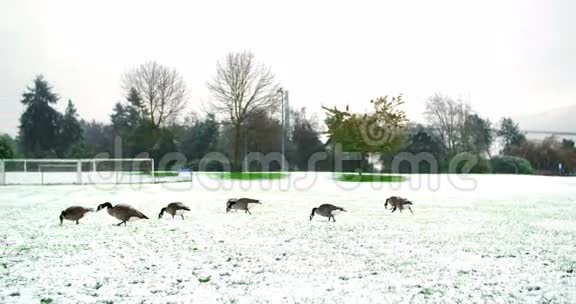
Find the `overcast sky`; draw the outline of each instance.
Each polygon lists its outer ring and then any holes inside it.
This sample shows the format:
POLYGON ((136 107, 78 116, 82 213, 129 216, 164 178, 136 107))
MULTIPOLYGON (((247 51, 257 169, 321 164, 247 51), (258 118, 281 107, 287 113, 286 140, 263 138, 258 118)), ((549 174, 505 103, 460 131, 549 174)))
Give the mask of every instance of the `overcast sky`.
POLYGON ((359 110, 365 109, 368 100, 382 95, 403 93, 409 118, 421 121, 426 97, 437 92, 467 99, 476 111, 493 119, 518 112, 535 112, 576 103, 576 0, 506 0, 472 1, 456 0, 348 1, 153 1, 56 1, 0 0, 0 133, 16 134, 21 111, 21 94, 37 74, 43 74, 62 98, 57 108, 64 109, 66 99, 73 99, 82 118, 108 121, 114 103, 124 99, 120 84, 121 75, 130 68, 149 60, 175 67, 186 79, 190 92, 189 111, 201 111, 201 105, 210 99, 205 83, 213 76, 216 64, 227 52, 249 50, 255 53, 256 59, 270 66, 283 86, 289 90, 292 106, 308 106, 310 112, 320 112, 322 105, 350 105, 359 110))

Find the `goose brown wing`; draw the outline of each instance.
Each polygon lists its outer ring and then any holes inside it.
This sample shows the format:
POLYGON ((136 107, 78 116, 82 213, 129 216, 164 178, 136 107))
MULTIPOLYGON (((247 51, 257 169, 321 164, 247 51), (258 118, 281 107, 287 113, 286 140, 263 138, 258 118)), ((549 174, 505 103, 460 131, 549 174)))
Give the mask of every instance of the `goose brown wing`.
POLYGON ((128 221, 131 217, 135 217, 143 219, 149 219, 145 215, 136 209, 129 205, 123 204, 117 204, 112 210, 112 215, 118 219, 124 221, 128 221))
POLYGON ((91 211, 92 211, 92 209, 88 209, 80 206, 72 206, 64 210, 65 215, 64 218, 71 220, 77 220, 83 217, 86 212, 91 211))
POLYGON ((172 202, 174 203, 170 203, 167 208, 172 209, 175 211, 180 210, 185 210, 190 211, 190 208, 182 203, 180 202, 172 202))
POLYGON ((80 206, 72 206, 65 209, 64 212, 72 214, 82 214, 86 212, 87 212, 85 208, 80 206))
POLYGON ((343 208, 330 204, 324 204, 319 207, 320 208, 326 210, 327 212, 331 212, 335 210, 343 210, 343 208))
POLYGON ((238 202, 242 202, 247 204, 250 203, 256 203, 261 204, 259 200, 247 198, 241 198, 238 201, 238 202))

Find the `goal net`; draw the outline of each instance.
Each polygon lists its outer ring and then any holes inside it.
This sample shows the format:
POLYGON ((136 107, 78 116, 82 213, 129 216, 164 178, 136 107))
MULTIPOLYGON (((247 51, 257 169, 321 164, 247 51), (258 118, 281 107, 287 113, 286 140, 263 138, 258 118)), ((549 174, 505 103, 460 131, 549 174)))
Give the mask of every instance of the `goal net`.
POLYGON ((100 184, 106 183, 115 184, 152 183, 156 182, 154 167, 154 163, 153 159, 13 159, 9 160, 0 160, 0 185, 23 184, 100 184))

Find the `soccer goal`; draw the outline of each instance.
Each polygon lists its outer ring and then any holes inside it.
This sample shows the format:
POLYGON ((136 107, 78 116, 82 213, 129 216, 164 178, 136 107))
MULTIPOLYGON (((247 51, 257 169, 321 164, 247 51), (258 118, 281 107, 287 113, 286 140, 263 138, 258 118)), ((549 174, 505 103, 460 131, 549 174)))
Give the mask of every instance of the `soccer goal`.
POLYGON ((0 185, 29 185, 38 184, 42 185, 53 184, 122 184, 145 183, 155 183, 154 159, 10 159, 8 160, 0 160, 0 185))

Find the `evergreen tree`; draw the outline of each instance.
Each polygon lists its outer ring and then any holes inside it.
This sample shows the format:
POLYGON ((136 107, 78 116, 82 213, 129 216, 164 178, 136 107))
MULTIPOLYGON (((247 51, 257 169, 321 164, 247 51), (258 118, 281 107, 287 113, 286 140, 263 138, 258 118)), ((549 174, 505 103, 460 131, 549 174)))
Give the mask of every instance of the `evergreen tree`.
POLYGON ((490 121, 481 117, 476 114, 468 114, 464 123, 462 130, 462 135, 460 139, 462 151, 469 152, 480 155, 485 155, 490 156, 490 151, 493 141, 493 134, 490 121))
MULTIPOLYGON (((440 171, 446 167, 448 158, 447 151, 441 138, 435 134, 432 130, 428 129, 421 125, 413 125, 406 129, 406 137, 404 145, 400 151, 409 153, 415 156, 421 153, 430 153, 436 161, 440 171)), ((402 173, 410 173, 414 170, 419 173, 438 173, 433 171, 433 167, 428 162, 419 162, 417 168, 412 168, 410 162, 400 162, 398 170, 402 173)), ((385 154, 383 157, 384 167, 389 168, 393 159, 397 154, 385 154)))
POLYGON ((294 148, 289 155, 290 161, 300 170, 318 170, 318 164, 316 168, 308 168, 308 163, 310 158, 314 153, 323 151, 324 149, 323 144, 319 137, 318 125, 315 120, 307 118, 305 108, 302 108, 297 111, 292 111, 291 115, 293 119, 292 126, 291 139, 294 148))
POLYGON ((104 153, 108 153, 108 155, 112 156, 114 151, 113 146, 114 137, 113 133, 112 126, 101 123, 94 121, 90 122, 82 121, 80 123, 82 127, 83 131, 83 135, 86 154, 86 158, 92 158, 99 154, 104 153))
POLYGON ((19 135, 21 147, 26 157, 55 157, 57 148, 58 124, 61 115, 52 107, 59 99, 58 95, 52 92, 52 88, 42 75, 37 76, 32 87, 27 87, 27 90, 23 93, 21 102, 26 106, 26 108, 20 119, 19 135))
POLYGON ((137 154, 143 152, 150 152, 156 141, 152 138, 153 132, 150 125, 145 118, 145 114, 141 110, 141 99, 138 93, 135 89, 131 89, 125 103, 116 103, 113 112, 110 116, 115 136, 119 136, 122 140, 123 146, 123 157, 133 157, 137 154))
POLYGON ((142 120, 149 115, 147 109, 143 105, 143 101, 137 90, 135 88, 131 88, 127 97, 127 101, 128 103, 127 108, 129 116, 132 121, 142 120))
POLYGON ((126 99, 127 102, 123 104, 119 102, 116 104, 111 115, 111 119, 115 132, 119 135, 125 135, 136 128, 144 119, 145 113, 142 112, 141 107, 142 102, 140 97, 135 89, 131 89, 126 99))
POLYGON ((177 152, 176 142, 173 133, 170 129, 166 128, 161 128, 157 137, 157 140, 153 146, 151 154, 155 161, 155 164, 159 170, 164 171, 164 170, 169 171, 174 168, 169 167, 174 163, 162 164, 161 165, 160 160, 169 153, 177 152), (163 165, 168 167, 158 167, 163 165))
POLYGON ((58 153, 58 157, 75 157, 82 153, 83 131, 78 118, 77 110, 71 100, 69 100, 65 113, 61 120, 60 125, 58 153))
POLYGON ((113 128, 116 133, 124 133, 130 127, 129 123, 128 112, 122 103, 118 102, 119 103, 116 103, 114 107, 113 112, 110 116, 113 128))
POLYGON ((196 162, 202 158, 206 154, 215 150, 215 146, 219 135, 219 128, 218 123, 215 119, 214 114, 208 114, 207 118, 201 121, 197 121, 190 127, 185 130, 182 139, 181 150, 189 161, 196 162))
POLYGON ((509 154, 514 146, 519 146, 526 143, 526 138, 524 134, 520 130, 518 124, 514 122, 511 118, 502 118, 499 129, 496 132, 497 135, 501 140, 503 147, 501 154, 509 154))
POLYGON ((10 159, 15 157, 15 148, 13 143, 14 143, 13 139, 8 135, 0 135, 0 159, 10 159))

